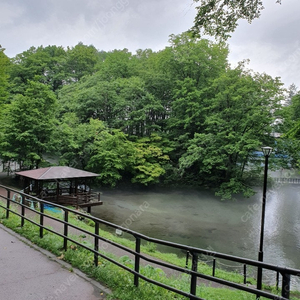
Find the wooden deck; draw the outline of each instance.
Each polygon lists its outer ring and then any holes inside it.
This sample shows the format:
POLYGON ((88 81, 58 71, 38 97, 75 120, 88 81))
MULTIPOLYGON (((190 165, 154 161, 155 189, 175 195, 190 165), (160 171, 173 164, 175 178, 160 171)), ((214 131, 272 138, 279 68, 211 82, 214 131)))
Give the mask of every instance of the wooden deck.
POLYGON ((57 196, 54 192, 56 191, 48 191, 47 195, 46 193, 42 194, 40 198, 47 201, 62 205, 69 205, 73 206, 77 208, 87 208, 88 212, 90 212, 91 208, 91 207, 96 206, 103 205, 103 203, 100 199, 100 193, 98 193, 80 192, 76 194, 61 193, 57 196))

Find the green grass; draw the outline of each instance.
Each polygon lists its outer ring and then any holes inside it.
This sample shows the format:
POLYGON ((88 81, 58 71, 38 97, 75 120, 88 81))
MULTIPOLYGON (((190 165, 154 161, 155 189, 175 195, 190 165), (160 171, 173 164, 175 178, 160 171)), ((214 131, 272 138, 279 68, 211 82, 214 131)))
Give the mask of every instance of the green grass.
MULTIPOLYGON (((182 267, 186 267, 186 257, 179 257, 174 253, 163 253, 156 250, 156 244, 149 242, 145 243, 147 244, 141 246, 141 252, 169 263, 182 267)), ((99 235, 111 241, 115 242, 131 249, 135 249, 135 242, 130 240, 100 229, 99 235)), ((222 270, 217 268, 216 271, 215 276, 221 279, 225 279, 237 283, 244 283, 244 276, 236 272, 230 272, 222 270)), ((80 220, 77 217, 77 216, 71 213, 69 216, 69 222, 74 225, 78 226, 90 232, 94 232, 93 225, 94 227, 94 222, 88 219, 80 220)), ((201 269, 201 273, 208 275, 212 275, 212 267, 203 262, 199 261, 198 268, 201 269)), ((247 278, 247 283, 254 285, 256 285, 256 280, 253 278, 247 278)), ((191 260, 189 260, 188 266, 191 270, 191 260)))
MULTIPOLYGON (((182 267, 186 266, 186 257, 179 257, 174 253, 163 253, 156 250, 156 244, 149 242, 145 243, 147 244, 141 246, 142 253, 147 254, 151 256, 172 264, 182 267)), ((130 240, 100 229, 99 235, 104 238, 122 245, 126 247, 131 249, 135 249, 135 242, 130 240)), ((92 233, 94 232, 94 222, 87 218, 80 221, 75 214, 71 213, 69 215, 69 222, 74 225, 82 228, 92 233)), ((225 271, 221 269, 216 269, 216 277, 223 279, 227 279, 236 283, 243 283, 244 279, 243 275, 236 272, 231 272, 225 271)), ((199 261, 199 268, 201 268, 201 272, 206 275, 212 275, 212 267, 204 263, 199 261)), ((256 284, 255 278, 248 278, 247 281, 250 284, 256 284)), ((62 217, 54 213, 53 215, 57 218, 63 219, 62 217)), ((190 259, 188 267, 191 268, 191 261, 190 259)))
MULTIPOLYGON (((38 227, 25 220, 25 226, 20 227, 20 217, 10 213, 9 219, 5 219, 5 211, 0 209, 0 222, 33 242, 39 246, 50 251, 60 258, 70 263, 73 268, 77 268, 81 270, 91 277, 103 283, 112 290, 112 295, 108 295, 108 299, 134 300, 139 299, 151 300, 156 299, 187 299, 186 297, 180 296, 140 279, 138 288, 134 286, 134 278, 132 274, 121 268, 100 257, 97 268, 94 264, 94 255, 84 248, 69 242, 67 251, 62 250, 63 242, 63 238, 57 236, 44 229, 44 237, 40 240, 38 227)), ((240 291, 222 288, 218 288, 202 285, 197 287, 197 296, 209 300, 249 300, 255 300, 255 295, 240 291)), ((190 278, 186 273, 179 277, 174 277, 168 276, 160 269, 147 265, 140 268, 140 273, 150 278, 184 291, 188 293, 190 288, 190 278)), ((163 260, 182 267, 185 267, 185 258, 179 258, 176 254, 158 252, 152 244, 148 243, 142 246, 142 251, 163 260)), ((130 248, 134 248, 134 242, 133 242, 100 229, 100 235, 112 241, 114 241, 130 248)), ((73 224, 91 232, 94 232, 93 222, 84 220, 79 220, 74 214, 70 214, 69 221, 73 224)), ((216 272, 216 276, 239 283, 243 282, 243 277, 239 274, 218 269, 216 272)), ((103 250, 103 254, 115 260, 132 269, 134 268, 134 262, 127 256, 117 257, 110 253, 105 253, 103 250)), ((92 248, 91 242, 84 235, 74 236, 70 237, 92 248)), ((212 269, 202 262, 198 269, 211 276, 212 269)), ((298 299, 299 293, 293 295, 292 299, 298 299)), ((275 293, 277 292, 274 287, 271 292, 275 293)), ((53 213, 57 217, 63 217, 53 213)))

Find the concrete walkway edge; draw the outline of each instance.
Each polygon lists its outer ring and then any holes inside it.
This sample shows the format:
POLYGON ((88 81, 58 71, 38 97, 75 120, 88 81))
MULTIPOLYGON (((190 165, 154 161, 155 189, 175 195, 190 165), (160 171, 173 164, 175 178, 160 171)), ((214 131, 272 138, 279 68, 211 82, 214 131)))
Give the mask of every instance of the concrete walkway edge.
MULTIPOLYGON (((81 279, 89 283, 95 290, 102 291, 104 295, 103 294, 103 298, 98 298, 101 299, 105 299, 105 294, 111 294, 111 290, 104 286, 99 282, 89 277, 78 269, 74 268, 68 263, 59 259, 52 253, 44 249, 39 247, 24 237, 20 235, 12 230, 6 227, 2 224, 0 224, 0 230, 4 230, 5 231, 10 235, 22 242, 24 243, 31 248, 41 253, 50 261, 58 263, 62 269, 68 270, 72 269, 72 274, 76 275, 77 276, 81 279)), ((19 259, 26 259, 26 257, 22 257, 19 259)), ((1 295, 0 298, 1 300, 1 295)))

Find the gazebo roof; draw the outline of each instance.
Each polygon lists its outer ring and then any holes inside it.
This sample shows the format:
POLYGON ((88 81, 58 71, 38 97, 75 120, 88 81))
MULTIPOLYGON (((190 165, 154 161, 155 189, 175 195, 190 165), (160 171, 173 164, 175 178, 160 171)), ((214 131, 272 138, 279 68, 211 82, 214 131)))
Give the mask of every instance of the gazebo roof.
POLYGON ((87 178, 96 177, 100 175, 98 174, 70 167, 64 166, 53 166, 51 167, 43 168, 31 170, 16 172, 16 175, 18 175, 29 178, 37 180, 51 180, 66 179, 83 178, 87 178))

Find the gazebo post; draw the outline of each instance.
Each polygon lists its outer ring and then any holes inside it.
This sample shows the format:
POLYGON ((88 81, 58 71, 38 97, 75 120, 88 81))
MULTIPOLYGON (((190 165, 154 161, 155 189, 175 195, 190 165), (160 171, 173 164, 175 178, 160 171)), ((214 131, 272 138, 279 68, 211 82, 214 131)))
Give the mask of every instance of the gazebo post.
POLYGON ((59 202, 58 199, 59 201, 59 185, 60 187, 59 182, 57 179, 57 183, 56 194, 56 201, 59 202))
POLYGON ((76 177, 75 182, 75 194, 77 197, 78 193, 78 181, 76 177))
POLYGON ((73 185, 73 181, 71 178, 70 181, 69 194, 71 195, 73 191, 72 189, 73 185))

